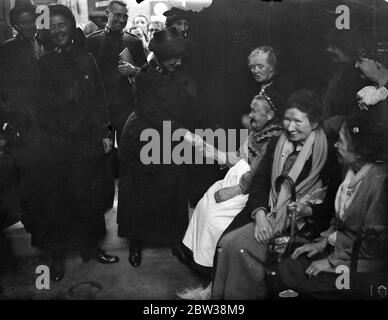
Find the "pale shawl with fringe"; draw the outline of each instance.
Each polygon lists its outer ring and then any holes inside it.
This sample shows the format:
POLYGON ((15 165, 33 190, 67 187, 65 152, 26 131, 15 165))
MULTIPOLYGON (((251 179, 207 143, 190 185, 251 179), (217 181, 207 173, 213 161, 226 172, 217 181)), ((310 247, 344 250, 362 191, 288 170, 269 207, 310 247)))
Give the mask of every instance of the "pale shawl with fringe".
MULTIPOLYGON (((328 147, 326 136, 322 129, 320 128, 310 134, 299 153, 295 162, 287 175, 295 182, 298 178, 307 160, 312 156, 312 167, 308 176, 296 186, 296 192, 297 200, 303 198, 306 202, 306 194, 312 194, 323 186, 320 180, 320 173, 325 164, 327 159, 328 147)), ((271 187, 269 199, 269 204, 271 211, 268 218, 273 227, 274 233, 281 233, 288 227, 287 210, 287 206, 291 201, 291 192, 289 184, 285 181, 282 185, 279 194, 275 190, 275 179, 282 174, 284 164, 287 158, 294 149, 293 143, 287 138, 287 134, 283 133, 280 138, 276 147, 274 155, 274 160, 272 168, 271 183, 271 187)))

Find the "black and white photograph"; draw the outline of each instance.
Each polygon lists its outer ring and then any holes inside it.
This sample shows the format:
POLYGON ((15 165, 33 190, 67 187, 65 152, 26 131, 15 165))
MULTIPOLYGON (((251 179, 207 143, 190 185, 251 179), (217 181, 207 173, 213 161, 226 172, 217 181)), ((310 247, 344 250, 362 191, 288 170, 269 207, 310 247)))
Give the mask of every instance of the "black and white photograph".
POLYGON ((388 300, 388 0, 0 0, 0 303, 13 300, 134 300, 135 312, 149 319, 174 318, 201 315, 246 318, 252 302, 274 303, 334 300, 388 300))

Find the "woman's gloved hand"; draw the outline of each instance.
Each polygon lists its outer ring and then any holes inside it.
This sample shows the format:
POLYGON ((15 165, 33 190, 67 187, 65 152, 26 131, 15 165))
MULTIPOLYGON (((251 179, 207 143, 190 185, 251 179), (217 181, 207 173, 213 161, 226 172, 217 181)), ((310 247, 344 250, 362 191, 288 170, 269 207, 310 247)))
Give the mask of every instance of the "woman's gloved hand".
POLYGON ((204 141, 203 140, 200 136, 187 130, 187 131, 184 136, 184 138, 188 143, 192 144, 196 147, 201 148, 203 148, 204 141))
POLYGON ((213 159, 218 162, 219 165, 226 165, 227 163, 227 156, 224 152, 220 151, 213 146, 205 142, 204 143, 204 154, 206 158, 209 158, 213 159))

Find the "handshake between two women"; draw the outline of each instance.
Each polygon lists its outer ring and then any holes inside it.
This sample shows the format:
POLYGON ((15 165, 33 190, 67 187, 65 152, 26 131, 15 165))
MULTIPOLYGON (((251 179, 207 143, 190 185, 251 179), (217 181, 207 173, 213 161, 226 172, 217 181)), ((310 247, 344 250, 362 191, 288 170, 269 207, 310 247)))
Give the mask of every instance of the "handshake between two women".
POLYGON ((214 160, 218 162, 218 164, 222 165, 226 165, 227 163, 227 157, 226 153, 219 150, 213 146, 214 145, 209 144, 202 139, 202 137, 197 134, 187 131, 184 137, 185 140, 194 146, 197 150, 203 154, 205 158, 209 158, 214 160))

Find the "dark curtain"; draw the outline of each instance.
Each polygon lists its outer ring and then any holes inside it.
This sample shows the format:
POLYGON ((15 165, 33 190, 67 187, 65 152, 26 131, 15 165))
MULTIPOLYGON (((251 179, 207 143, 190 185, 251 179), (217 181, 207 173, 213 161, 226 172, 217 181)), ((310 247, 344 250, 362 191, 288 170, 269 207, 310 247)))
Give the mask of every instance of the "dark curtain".
MULTIPOLYGON (((291 91, 302 88, 310 88, 324 94, 332 67, 325 53, 326 45, 326 37, 335 27, 335 9, 345 1, 337 0, 295 1, 269 2, 254 0, 214 0, 210 7, 202 10, 190 29, 190 36, 198 45, 197 55, 198 77, 204 126, 211 128, 241 128, 241 116, 249 111, 249 104, 253 96, 258 93, 258 86, 252 78, 247 67, 247 58, 250 51, 257 46, 268 44, 278 49, 280 65, 280 85, 283 95, 287 96, 291 91)), ((354 2, 347 2, 351 13, 351 28, 361 28, 366 29, 373 25, 373 10, 354 2)), ((386 3, 382 0, 382 9, 386 3)))

